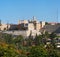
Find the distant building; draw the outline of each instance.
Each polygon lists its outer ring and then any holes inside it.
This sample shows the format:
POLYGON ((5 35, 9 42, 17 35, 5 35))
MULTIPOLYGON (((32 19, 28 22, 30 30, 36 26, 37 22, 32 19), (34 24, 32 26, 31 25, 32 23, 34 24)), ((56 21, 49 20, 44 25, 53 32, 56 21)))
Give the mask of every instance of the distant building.
POLYGON ((54 22, 48 22, 48 24, 52 25, 56 25, 58 23, 54 22))
POLYGON ((60 24, 55 24, 57 25, 45 25, 40 31, 42 32, 47 31, 49 33, 57 33, 55 34, 60 35, 60 24))
POLYGON ((18 28, 21 31, 23 32, 26 31, 26 33, 25 34, 29 36, 30 35, 30 32, 32 36, 35 36, 36 34, 39 35, 39 34, 42 34, 39 32, 41 27, 41 24, 37 20, 33 19, 33 20, 29 20, 28 22, 27 20, 20 20, 20 22, 19 21, 18 28), (27 33, 27 34, 26 34, 27 33))
POLYGON ((45 22, 44 21, 42 22, 41 20, 40 25, 41 23, 41 28, 43 28, 45 26, 45 22))
POLYGON ((8 28, 7 24, 1 24, 0 26, 0 30, 3 30, 1 31, 6 30, 8 29, 7 26, 8 28))
POLYGON ((8 24, 10 25, 6 25, 8 26, 8 30, 18 30, 18 25, 16 24, 8 24))
POLYGON ((2 31, 7 30, 17 30, 18 28, 16 24, 1 24, 0 27, 1 32, 2 31))
POLYGON ((31 33, 32 36, 36 36, 37 33, 37 35, 41 34, 40 31, 40 29, 44 27, 45 26, 45 22, 38 22, 34 16, 32 20, 20 20, 19 19, 18 24, 3 24, 0 26, 0 30, 4 31, 5 29, 6 31, 7 32, 3 32, 6 33, 16 35, 21 35, 25 37, 28 37, 31 33), (15 30, 14 31, 14 32, 11 31, 15 30), (8 30, 9 31, 7 31, 7 30, 8 30))

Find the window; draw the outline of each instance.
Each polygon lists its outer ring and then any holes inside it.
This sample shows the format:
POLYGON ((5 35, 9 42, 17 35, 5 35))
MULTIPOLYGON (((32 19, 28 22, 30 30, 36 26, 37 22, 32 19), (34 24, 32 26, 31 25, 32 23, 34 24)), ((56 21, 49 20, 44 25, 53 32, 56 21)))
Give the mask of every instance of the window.
POLYGON ((28 25, 29 24, 25 24, 24 27, 27 27, 28 25))

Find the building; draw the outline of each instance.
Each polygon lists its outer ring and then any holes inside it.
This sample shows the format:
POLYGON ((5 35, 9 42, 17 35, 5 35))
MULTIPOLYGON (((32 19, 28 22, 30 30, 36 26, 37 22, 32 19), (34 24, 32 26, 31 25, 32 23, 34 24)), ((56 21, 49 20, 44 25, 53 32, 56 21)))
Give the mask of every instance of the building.
POLYGON ((4 31, 4 33, 12 34, 12 35, 21 35, 25 37, 28 37, 30 34, 35 37, 37 33, 37 35, 40 35, 41 33, 40 33, 40 29, 45 26, 45 22, 39 22, 39 21, 38 22, 34 16, 32 20, 20 20, 18 21, 18 24, 3 24, 0 26, 0 30, 4 31), (13 32, 14 29, 14 32, 13 32), (5 30, 5 31, 4 30, 5 30))
POLYGON ((55 24, 57 25, 46 25, 40 30, 41 32, 46 31, 49 33, 56 33, 59 37, 60 35, 60 24, 55 24))
POLYGON ((1 32, 2 31, 6 30, 4 31, 9 30, 17 30, 18 29, 17 24, 1 24, 0 27, 1 32))
POLYGON ((1 24, 0 26, 0 30, 3 30, 1 31, 6 30, 8 29, 8 28, 7 24, 1 24))
POLYGON ((36 34, 39 35, 39 34, 42 34, 39 32, 41 27, 40 24, 37 20, 34 19, 32 20, 27 21, 27 20, 22 20, 23 21, 19 20, 20 21, 18 25, 18 28, 20 31, 24 32, 24 31, 27 32, 25 33, 28 37, 31 34, 32 36, 35 36, 36 34), (26 33, 27 33, 27 34, 26 33))

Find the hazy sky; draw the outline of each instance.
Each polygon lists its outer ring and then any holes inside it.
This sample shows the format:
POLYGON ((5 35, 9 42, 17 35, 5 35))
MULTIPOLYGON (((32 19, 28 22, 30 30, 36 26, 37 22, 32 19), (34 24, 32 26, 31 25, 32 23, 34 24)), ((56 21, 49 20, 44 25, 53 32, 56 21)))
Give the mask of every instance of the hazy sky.
POLYGON ((1 19, 3 23, 8 23, 6 22, 11 23, 18 23, 19 18, 20 20, 27 19, 32 19, 33 15, 34 16, 38 19, 37 20, 41 21, 45 21, 54 22, 52 21, 56 22, 59 21, 60 23, 60 0, 0 0, 0 19, 1 19), (58 10, 58 21, 57 18, 57 8, 58 10))

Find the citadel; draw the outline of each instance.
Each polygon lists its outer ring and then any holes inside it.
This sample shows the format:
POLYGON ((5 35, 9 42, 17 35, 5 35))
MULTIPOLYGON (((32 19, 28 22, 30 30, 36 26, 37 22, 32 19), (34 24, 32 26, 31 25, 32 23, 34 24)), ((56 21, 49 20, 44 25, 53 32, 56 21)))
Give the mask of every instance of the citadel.
MULTIPOLYGON (((37 35, 35 34, 40 35, 41 34, 40 31, 40 29, 44 27, 45 26, 45 22, 40 21, 40 22, 36 20, 36 18, 34 16, 32 20, 20 20, 19 19, 18 24, 0 24, 0 30, 4 32, 2 33, 5 33, 15 35, 22 35, 23 37, 27 37, 31 34, 33 36, 37 35)), ((0 21, 0 23, 1 23, 1 22, 0 21)))

